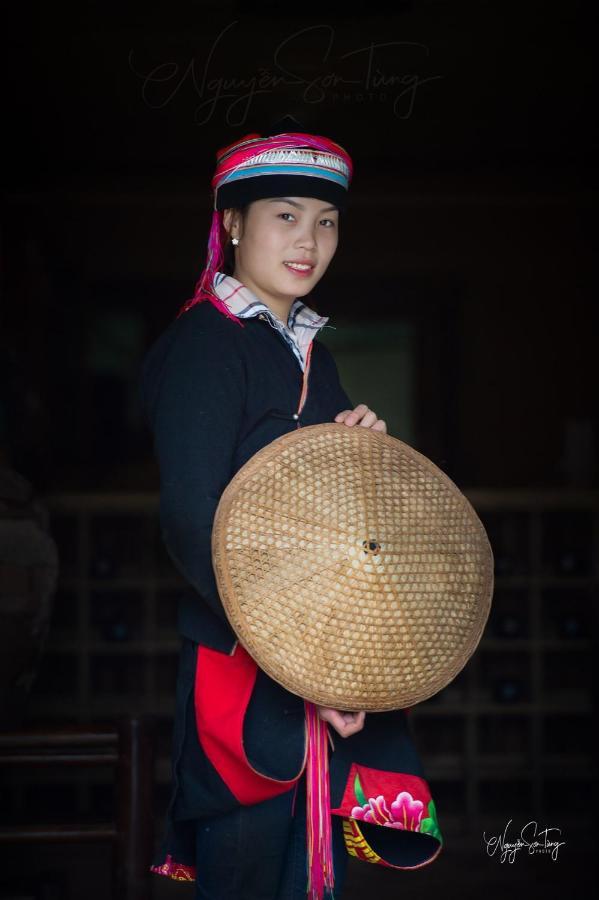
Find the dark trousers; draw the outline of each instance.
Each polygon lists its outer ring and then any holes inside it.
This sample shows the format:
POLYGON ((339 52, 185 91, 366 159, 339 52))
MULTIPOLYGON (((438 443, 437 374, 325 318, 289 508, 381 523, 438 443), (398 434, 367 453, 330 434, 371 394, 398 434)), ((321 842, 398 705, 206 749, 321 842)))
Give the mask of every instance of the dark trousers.
MULTIPOLYGON (((198 820, 196 834, 196 900, 306 900, 307 879, 306 822, 306 785, 304 775, 298 783, 294 814, 292 812, 294 789, 256 805, 241 807, 227 814, 198 820)), ((348 856, 343 837, 341 816, 332 816, 333 861, 335 873, 334 900, 341 898, 347 868, 348 856)))

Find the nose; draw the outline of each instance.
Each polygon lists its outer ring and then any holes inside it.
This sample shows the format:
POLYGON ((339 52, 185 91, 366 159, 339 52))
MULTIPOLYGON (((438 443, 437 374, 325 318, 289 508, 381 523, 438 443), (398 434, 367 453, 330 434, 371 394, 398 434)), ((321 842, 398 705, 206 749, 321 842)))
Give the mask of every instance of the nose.
POLYGON ((316 225, 312 226, 304 222, 304 226, 301 231, 296 240, 296 246, 298 247, 312 249, 316 247, 315 231, 316 225))

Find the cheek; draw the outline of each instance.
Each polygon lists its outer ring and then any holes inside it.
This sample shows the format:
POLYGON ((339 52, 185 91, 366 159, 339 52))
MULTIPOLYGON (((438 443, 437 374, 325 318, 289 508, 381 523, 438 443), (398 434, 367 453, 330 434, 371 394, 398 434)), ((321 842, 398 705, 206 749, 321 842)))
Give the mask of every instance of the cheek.
POLYGON ((275 260, 279 258, 281 254, 280 240, 277 240, 276 236, 270 232, 261 235, 259 240, 254 240, 246 243, 245 250, 246 251, 245 260, 246 265, 256 272, 264 272, 270 268, 275 260))
POLYGON ((330 258, 333 256, 337 249, 338 243, 338 233, 335 229, 333 233, 325 235, 321 243, 322 251, 325 254, 330 258))
POLYGON ((267 262, 273 258, 279 258, 287 246, 288 242, 285 234, 274 229, 265 231, 261 234, 260 239, 252 242, 252 253, 254 258, 258 264, 267 262))

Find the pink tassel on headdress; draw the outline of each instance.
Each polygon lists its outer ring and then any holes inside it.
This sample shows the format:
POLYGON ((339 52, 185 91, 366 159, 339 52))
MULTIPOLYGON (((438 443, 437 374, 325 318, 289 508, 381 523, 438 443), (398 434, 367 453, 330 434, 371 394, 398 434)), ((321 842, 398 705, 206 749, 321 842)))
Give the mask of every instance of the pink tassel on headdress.
POLYGON ((183 306, 177 314, 177 318, 197 303, 208 300, 225 315, 243 325, 238 317, 233 314, 219 297, 214 290, 213 284, 216 273, 220 270, 224 260, 222 241, 224 228, 222 222, 223 212, 215 209, 213 211, 211 228, 209 234, 207 263, 196 285, 194 295, 183 306))
POLYGON ((307 794, 307 861, 308 873, 307 896, 310 900, 323 900, 325 891, 332 897, 334 882, 328 755, 328 730, 326 722, 320 719, 315 705, 305 700, 307 724, 308 752, 306 776, 307 794))

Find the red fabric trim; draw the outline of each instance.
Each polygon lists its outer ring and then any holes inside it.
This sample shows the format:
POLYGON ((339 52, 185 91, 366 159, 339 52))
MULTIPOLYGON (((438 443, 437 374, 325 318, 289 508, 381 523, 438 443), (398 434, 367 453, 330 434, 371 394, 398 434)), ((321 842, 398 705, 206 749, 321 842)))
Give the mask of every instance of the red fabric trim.
POLYGON ((346 847, 349 853, 364 861, 396 869, 415 869, 431 863, 441 852, 443 841, 436 819, 436 811, 427 782, 418 776, 406 773, 388 772, 355 764, 351 765, 341 805, 330 812, 344 817, 343 828, 346 847), (427 834, 437 841, 438 845, 428 858, 417 864, 404 866, 384 859, 376 853, 364 837, 360 827, 361 821, 378 826, 427 834), (423 823, 427 827, 421 831, 423 823))
POLYGON ((417 776, 405 773, 387 772, 352 763, 350 769, 342 801, 339 807, 330 811, 334 814, 351 817, 352 811, 359 804, 355 794, 355 779, 357 774, 366 799, 375 798, 381 795, 387 798, 395 799, 396 795, 403 791, 408 791, 415 800, 420 800, 426 808, 431 798, 429 786, 425 780, 417 776))
POLYGON ((293 779, 283 781, 270 778, 252 768, 243 748, 243 722, 256 679, 257 664, 242 646, 238 643, 232 655, 227 655, 203 646, 198 646, 194 695, 197 733, 200 742, 208 758, 238 801, 245 805, 255 804, 288 791, 297 783, 303 771, 304 766, 293 779))
POLYGON ((177 881, 182 881, 193 882, 196 878, 196 867, 184 865, 173 860, 172 856, 169 854, 163 864, 159 866, 151 866, 150 871, 154 874, 162 875, 177 881))

